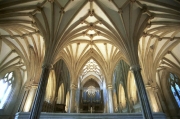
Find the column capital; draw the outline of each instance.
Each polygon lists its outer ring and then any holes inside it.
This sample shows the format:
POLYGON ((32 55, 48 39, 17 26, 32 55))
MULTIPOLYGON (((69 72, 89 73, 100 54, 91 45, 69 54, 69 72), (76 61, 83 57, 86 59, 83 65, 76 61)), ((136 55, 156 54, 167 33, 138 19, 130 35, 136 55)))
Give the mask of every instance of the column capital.
POLYGON ((153 87, 151 85, 147 84, 145 85, 146 89, 151 89, 153 87))
POLYGON ((52 69, 53 67, 53 65, 51 64, 46 63, 42 65, 43 70, 45 68, 52 69))
POLYGON ((25 86, 25 90, 36 89, 38 88, 38 84, 30 84, 25 86))
POLYGON ((138 64, 136 65, 134 65, 130 66, 130 70, 132 71, 136 71, 141 70, 140 65, 138 64))
POLYGON ((32 88, 31 87, 30 85, 26 85, 24 88, 26 89, 24 90, 28 90, 32 88))
POLYGON ((107 87, 108 89, 112 89, 113 88, 112 84, 108 84, 107 87))
POLYGON ((158 87, 153 87, 153 91, 156 92, 160 91, 159 90, 158 87))
POLYGON ((31 88, 36 89, 38 88, 38 84, 33 84, 32 83, 31 88))
POLYGON ((77 89, 77 85, 73 84, 71 84, 70 89, 77 89))

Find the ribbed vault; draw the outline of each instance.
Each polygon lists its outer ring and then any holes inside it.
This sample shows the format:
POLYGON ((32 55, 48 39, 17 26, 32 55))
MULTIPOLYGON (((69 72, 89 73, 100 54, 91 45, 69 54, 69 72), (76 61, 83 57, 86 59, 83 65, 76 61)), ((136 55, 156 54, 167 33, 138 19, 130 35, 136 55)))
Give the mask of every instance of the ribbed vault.
MULTIPOLYGON (((107 76, 109 71, 111 75, 117 61, 121 58, 125 59, 131 64, 138 64, 137 49, 138 51, 138 42, 143 30, 146 26, 148 20, 151 14, 147 12, 146 6, 142 5, 140 2, 132 0, 125 0, 121 1, 115 0, 111 1, 91 0, 78 0, 74 1, 68 0, 63 1, 61 0, 35 1, 31 1, 28 0, 19 2, 13 1, 9 2, 3 1, 2 6, 0 12, 1 20, 0 18, 1 33, 1 37, 4 39, 8 37, 10 39, 14 38, 16 39, 20 38, 27 39, 34 34, 39 34, 43 37, 45 45, 45 54, 44 63, 53 64, 62 58, 67 60, 68 64, 68 68, 77 69, 76 65, 81 61, 80 65, 84 64, 88 60, 87 55, 89 55, 92 57, 98 57, 95 59, 105 65, 104 71, 107 76)), ((71 72, 72 77, 76 78, 78 73, 71 72)), ((29 40, 29 42, 35 42, 38 40, 31 38, 34 40, 29 40)), ((37 50, 39 47, 32 46, 33 49, 37 50)), ((29 57, 25 54, 22 54, 23 57, 29 57)), ((29 46, 21 45, 25 48, 30 46, 31 44, 29 46)), ((22 52, 24 50, 19 48, 22 52)), ((79 72, 82 67, 79 68, 79 72)))
POLYGON ((69 82, 76 84, 79 77, 82 73, 83 68, 90 59, 93 59, 100 67, 107 84, 112 84, 113 72, 121 58, 131 66, 139 64, 141 65, 143 78, 145 84, 150 85, 155 89, 161 89, 161 79, 163 76, 163 71, 171 72, 180 75, 180 57, 179 53, 180 41, 180 4, 179 0, 0 0, 0 75, 4 74, 11 71, 18 70, 21 74, 23 80, 22 84, 27 87, 32 84, 37 84, 39 81, 41 72, 41 68, 44 64, 48 65, 51 64, 53 65, 62 59, 65 63, 67 67, 66 70, 69 82))
POLYGON ((14 1, 1 1, 0 10, 0 34, 1 42, 0 40, 1 53, 1 67, 5 68, 5 61, 10 64, 17 62, 21 63, 31 75, 33 80, 38 76, 33 76, 32 68, 39 69, 36 64, 42 64, 43 58, 45 63, 55 63, 60 59, 64 59, 70 69, 74 70, 78 68, 78 73, 73 77, 76 77, 84 65, 90 57, 96 57, 95 59, 105 65, 104 71, 112 70, 118 59, 122 58, 131 64, 138 64, 137 51, 139 48, 139 56, 141 60, 141 64, 145 71, 152 71, 147 76, 147 80, 155 79, 154 70, 159 69, 163 69, 164 67, 179 68, 179 60, 177 54, 180 39, 179 18, 180 13, 179 8, 179 2, 170 0, 163 1, 137 0, 103 0, 105 1, 97 0, 77 0, 73 1, 69 0, 34 0, 14 1), (149 66, 150 62, 155 63, 153 68, 149 66), (34 59, 40 59, 36 62, 29 62, 34 59), (46 52, 46 56, 44 57, 44 52, 46 52), (152 59, 146 56, 152 56, 152 59), (16 52, 15 54, 11 52, 16 52))
POLYGON ((180 68, 180 58, 178 55, 178 50, 180 46, 179 44, 180 40, 180 28, 179 15, 180 17, 179 5, 177 1, 172 1, 168 0, 164 3, 160 1, 158 2, 149 1, 145 0, 141 0, 143 1, 139 1, 143 4, 146 4, 147 6, 148 11, 152 13, 154 18, 153 19, 148 21, 148 27, 144 30, 144 34, 141 38, 139 44, 139 57, 142 64, 143 70, 144 68, 144 73, 147 74, 144 78, 146 79, 147 83, 148 83, 154 87, 158 87, 156 83, 160 81, 155 82, 158 78, 157 75, 161 76, 161 71, 166 69, 170 69, 174 72, 179 73, 177 72, 180 68))

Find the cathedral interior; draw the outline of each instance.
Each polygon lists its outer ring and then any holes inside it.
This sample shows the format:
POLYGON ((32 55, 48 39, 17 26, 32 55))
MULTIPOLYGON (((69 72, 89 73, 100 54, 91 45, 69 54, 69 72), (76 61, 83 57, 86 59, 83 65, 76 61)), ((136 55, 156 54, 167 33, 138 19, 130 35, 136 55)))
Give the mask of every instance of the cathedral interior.
POLYGON ((17 113, 25 113, 29 114, 29 119, 39 119, 41 112, 52 113, 50 114, 61 113, 89 113, 112 114, 116 113, 121 114, 129 114, 133 113, 142 114, 144 119, 153 119, 154 113, 163 113, 167 119, 180 119, 180 0, 0 0, 0 119, 14 119, 17 113))

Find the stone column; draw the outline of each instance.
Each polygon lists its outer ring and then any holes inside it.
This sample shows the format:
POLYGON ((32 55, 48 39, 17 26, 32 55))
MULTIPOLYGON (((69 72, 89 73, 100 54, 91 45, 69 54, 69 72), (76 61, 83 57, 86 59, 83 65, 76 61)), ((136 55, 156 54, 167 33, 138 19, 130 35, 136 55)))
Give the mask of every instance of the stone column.
POLYGON ((130 98, 126 98, 126 103, 128 107, 127 113, 128 112, 129 113, 133 113, 134 111, 133 105, 134 105, 132 98, 131 96, 130 98))
POLYGON ((154 111, 153 107, 153 103, 154 103, 156 102, 153 102, 152 97, 152 90, 153 92, 151 85, 145 85, 148 97, 149 101, 149 102, 151 106, 152 111, 154 111))
POLYGON ((23 92, 22 99, 20 103, 20 105, 18 111, 18 112, 22 112, 24 108, 25 103, 29 92, 29 87, 25 87, 24 91, 23 92))
POLYGON ((147 93, 149 97, 149 101, 151 105, 152 111, 155 112, 160 112, 161 109, 160 108, 158 104, 157 95, 155 89, 156 88, 154 88, 150 85, 146 85, 147 93))
POLYGON ((76 90, 76 113, 79 113, 79 106, 80 98, 80 94, 81 92, 79 88, 76 90))
POLYGON ((153 88, 154 96, 156 100, 158 107, 159 111, 158 109, 159 112, 163 112, 162 109, 160 101, 157 93, 158 93, 158 88, 153 88))
POLYGON ((138 65, 134 65, 130 67, 131 71, 133 72, 136 83, 136 84, 138 90, 138 94, 141 104, 142 114, 143 112, 143 118, 146 119, 153 119, 153 117, 150 105, 148 99, 145 86, 142 78, 140 66, 138 65))
POLYGON ((113 103, 113 92, 112 85, 111 84, 107 86, 108 91, 107 89, 108 101, 108 113, 113 113, 114 112, 113 103))
POLYGON ((28 88, 30 88, 29 91, 25 104, 23 110, 24 112, 28 112, 32 110, 31 109, 33 105, 33 101, 34 101, 37 88, 38 85, 37 84, 33 84, 28 88))
POLYGON ((71 84, 71 85, 70 89, 71 87, 70 96, 69 108, 68 112, 70 113, 74 113, 75 111, 75 102, 76 92, 77 86, 73 84, 71 84))
POLYGON ((41 76, 38 87, 36 95, 32 109, 30 115, 29 119, 39 119, 41 112, 42 106, 44 101, 45 91, 46 93, 46 88, 49 76, 50 70, 52 69, 52 65, 48 64, 44 65, 43 64, 41 76))

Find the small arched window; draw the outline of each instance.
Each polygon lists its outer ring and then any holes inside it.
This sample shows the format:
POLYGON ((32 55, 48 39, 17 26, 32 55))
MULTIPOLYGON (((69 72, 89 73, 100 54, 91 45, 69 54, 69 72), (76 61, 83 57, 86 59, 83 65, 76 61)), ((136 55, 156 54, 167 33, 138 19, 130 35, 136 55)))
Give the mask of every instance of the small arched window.
POLYGON ((0 89, 1 87, 0 96, 0 109, 3 109, 4 106, 7 101, 8 98, 12 90, 12 83, 14 80, 13 72, 9 72, 11 73, 6 73, 6 75, 1 79, 0 80, 0 89))
POLYGON ((172 73, 171 72, 169 78, 169 82, 171 89, 171 91, 180 109, 180 89, 179 82, 180 84, 178 76, 172 73))

